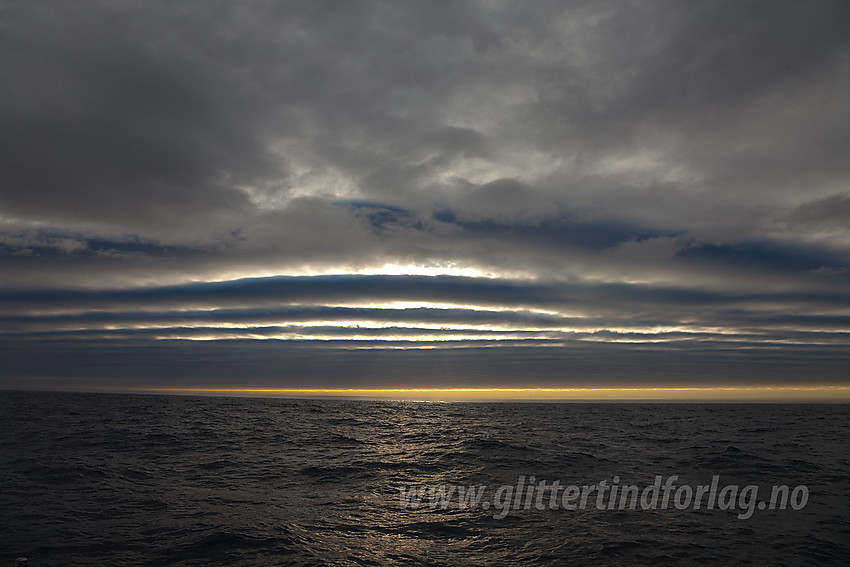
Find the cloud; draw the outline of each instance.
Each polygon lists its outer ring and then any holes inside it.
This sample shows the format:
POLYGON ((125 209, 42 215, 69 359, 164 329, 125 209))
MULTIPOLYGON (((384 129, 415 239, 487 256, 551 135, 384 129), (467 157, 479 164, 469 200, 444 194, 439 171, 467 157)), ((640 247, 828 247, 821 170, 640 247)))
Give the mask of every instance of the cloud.
MULTIPOLYGON (((91 328, 97 309, 128 325, 142 309, 173 325, 178 311, 264 309, 284 296, 305 301, 477 302, 492 310, 487 322, 508 324, 498 305, 532 328, 544 315, 519 314, 523 308, 564 309, 580 305, 602 341, 629 336, 644 342, 647 328, 668 328, 669 338, 695 345, 680 324, 732 329, 740 341, 753 341, 752 331, 779 342, 781 319, 808 344, 842 342, 850 249, 846 225, 850 107, 844 94, 850 89, 850 10, 844 2, 722 1, 708 4, 540 2, 530 5, 483 1, 401 5, 363 0, 336 4, 208 1, 127 3, 87 0, 80 2, 4 2, 0 46, 0 305, 27 342, 38 332, 76 333, 74 344, 105 340, 109 330, 91 328), (44 319, 50 311, 77 309, 79 320, 44 319), (419 277, 421 273, 479 276, 475 281, 419 277), (782 313, 771 322, 759 318, 769 308, 782 313), (377 279, 371 274, 408 274, 409 278, 377 279), (822 323, 833 338, 812 335, 822 323)), ((732 360, 741 355, 715 328, 702 346, 726 344, 732 360)), ((421 311, 398 316, 405 325, 441 318, 421 311)), ((462 313, 451 324, 483 325, 478 314, 462 313)), ((153 335, 139 330, 127 341, 153 341, 153 335)), ((557 342, 577 337, 540 336, 534 340, 557 342)), ((209 319, 196 313, 187 323, 209 319)))
POLYGON ((493 221, 505 224, 537 224, 541 221, 558 216, 560 211, 555 203, 539 192, 513 179, 498 179, 481 185, 475 185, 468 183, 458 183, 455 189, 454 204, 452 210, 461 221, 493 221))

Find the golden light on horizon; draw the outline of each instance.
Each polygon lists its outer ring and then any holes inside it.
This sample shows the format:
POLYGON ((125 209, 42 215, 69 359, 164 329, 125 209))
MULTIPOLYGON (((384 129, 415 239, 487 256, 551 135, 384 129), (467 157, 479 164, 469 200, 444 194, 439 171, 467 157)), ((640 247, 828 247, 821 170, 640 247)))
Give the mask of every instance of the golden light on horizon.
POLYGON ((185 394, 317 398, 354 398, 384 400, 429 401, 679 401, 707 401, 802 402, 808 401, 850 403, 850 385, 826 386, 739 386, 598 388, 359 388, 134 388, 129 390, 139 392, 185 394))

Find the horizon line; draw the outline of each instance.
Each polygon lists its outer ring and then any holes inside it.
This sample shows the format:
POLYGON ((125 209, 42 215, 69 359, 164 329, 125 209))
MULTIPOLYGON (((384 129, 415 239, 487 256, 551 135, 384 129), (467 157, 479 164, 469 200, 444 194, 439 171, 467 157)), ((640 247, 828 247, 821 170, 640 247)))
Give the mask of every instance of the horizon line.
POLYGON ((601 388, 579 387, 488 387, 414 388, 323 388, 207 387, 123 388, 118 391, 133 392, 215 395, 250 395, 292 397, 390 399, 434 401, 483 401, 487 400, 504 401, 520 400, 541 401, 762 401, 821 401, 850 402, 850 385, 772 385, 764 386, 611 387, 601 388))

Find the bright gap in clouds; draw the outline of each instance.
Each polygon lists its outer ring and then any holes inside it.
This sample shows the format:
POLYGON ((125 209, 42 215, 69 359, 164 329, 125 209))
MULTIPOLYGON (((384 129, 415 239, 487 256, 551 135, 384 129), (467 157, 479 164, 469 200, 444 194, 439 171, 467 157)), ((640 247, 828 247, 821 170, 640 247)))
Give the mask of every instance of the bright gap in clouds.
POLYGON ((347 346, 357 342, 357 348, 418 348, 429 343, 442 343, 453 348, 470 348, 501 343, 561 347, 571 343, 647 344, 700 342, 716 345, 725 344, 729 349, 770 348, 785 345, 821 345, 840 344, 842 329, 832 331, 740 328, 730 326, 687 324, 671 325, 623 324, 584 314, 569 314, 553 310, 446 303, 396 301, 385 304, 367 302, 288 304, 261 311, 262 318, 238 308, 231 309, 136 311, 97 311, 10 320, 1 335, 27 337, 31 340, 58 338, 81 340, 94 338, 118 341, 130 339, 164 341, 279 341, 303 343, 337 343, 347 346), (313 314, 305 318, 305 311, 313 314))
POLYGON ((435 262, 433 263, 385 263, 380 265, 364 266, 318 266, 308 265, 297 267, 290 266, 272 270, 255 270, 235 272, 229 271, 204 280, 208 282, 226 282, 250 278, 281 277, 349 276, 359 275, 414 276, 445 276, 516 280, 534 280, 538 276, 533 272, 527 272, 505 269, 487 269, 470 265, 459 265, 453 262, 435 262))

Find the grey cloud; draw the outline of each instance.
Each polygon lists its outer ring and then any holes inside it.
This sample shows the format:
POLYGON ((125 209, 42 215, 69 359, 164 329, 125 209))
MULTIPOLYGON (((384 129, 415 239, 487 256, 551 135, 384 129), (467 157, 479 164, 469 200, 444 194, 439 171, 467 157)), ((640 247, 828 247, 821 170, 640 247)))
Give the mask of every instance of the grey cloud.
POLYGON ((844 5, 744 2, 691 6, 672 4, 540 4, 533 9, 499 4, 469 3, 399 7, 360 1, 342 4, 186 3, 179 7, 92 2, 73 7, 61 3, 13 4, 7 11, 3 120, 6 187, 1 205, 13 215, 68 223, 90 221, 131 227, 149 238, 172 239, 176 223, 202 231, 238 229, 256 222, 256 205, 281 206, 291 193, 371 198, 427 211, 443 194, 458 195, 458 210, 487 206, 489 199, 467 198, 465 187, 488 187, 502 177, 517 180, 516 199, 534 212, 525 215, 509 201, 495 214, 536 222, 557 203, 649 216, 670 229, 670 219, 658 218, 655 198, 675 204, 692 190, 711 194, 718 213, 701 221, 692 217, 705 203, 688 199, 679 208, 679 222, 725 222, 719 204, 734 205, 790 183, 812 183, 812 176, 847 175, 838 151, 848 141, 839 116, 820 120, 816 96, 827 102, 847 75, 839 69, 847 48, 844 5), (622 201, 621 196, 672 186, 669 193, 646 193, 643 202, 622 201), (538 195, 528 203, 523 190, 538 195), (810 120, 796 120, 793 108, 810 120))
MULTIPOLYGON (((850 10, 843 1, 613 2, 447 2, 435 3, 337 2, 33 2, 3 1, 0 42, 0 301, 7 316, 59 308, 167 311, 221 301, 228 308, 259 307, 287 293, 305 300, 477 300, 510 307, 580 305, 606 328, 625 322, 661 325, 685 321, 688 309, 701 310, 692 320, 733 327, 742 339, 753 329, 778 339, 783 323, 812 339, 821 324, 841 343, 848 295, 850 248, 846 227, 850 108, 845 97, 850 85, 850 10), (353 274, 386 266, 478 271, 493 280, 373 279, 353 274), (248 280, 253 275, 348 273, 345 280, 248 280), (758 313, 781 311, 764 321, 758 313)), ((33 320, 15 323, 27 328, 62 323, 33 320)))
POLYGON ((460 195, 454 196, 453 210, 462 221, 475 221, 490 220, 507 224, 539 224, 540 221, 558 216, 560 212, 556 204, 538 191, 516 180, 504 178, 478 185, 468 183, 458 183, 454 190, 460 195))
POLYGON ((17 5, 7 11, 4 32, 3 81, 4 103, 1 107, 4 186, 0 203, 7 213, 56 222, 88 221, 142 227, 166 226, 192 215, 208 220, 218 213, 246 208, 248 200, 237 188, 243 184, 263 182, 284 172, 266 151, 256 100, 231 86, 239 79, 233 70, 208 59, 195 36, 181 37, 174 25, 179 15, 125 4, 85 3, 75 6, 62 3, 47 3, 36 6, 17 5))
POLYGON ((826 230, 833 229, 846 229, 847 220, 850 216, 850 195, 839 194, 803 204, 789 212, 783 219, 792 224, 798 224, 826 230))

